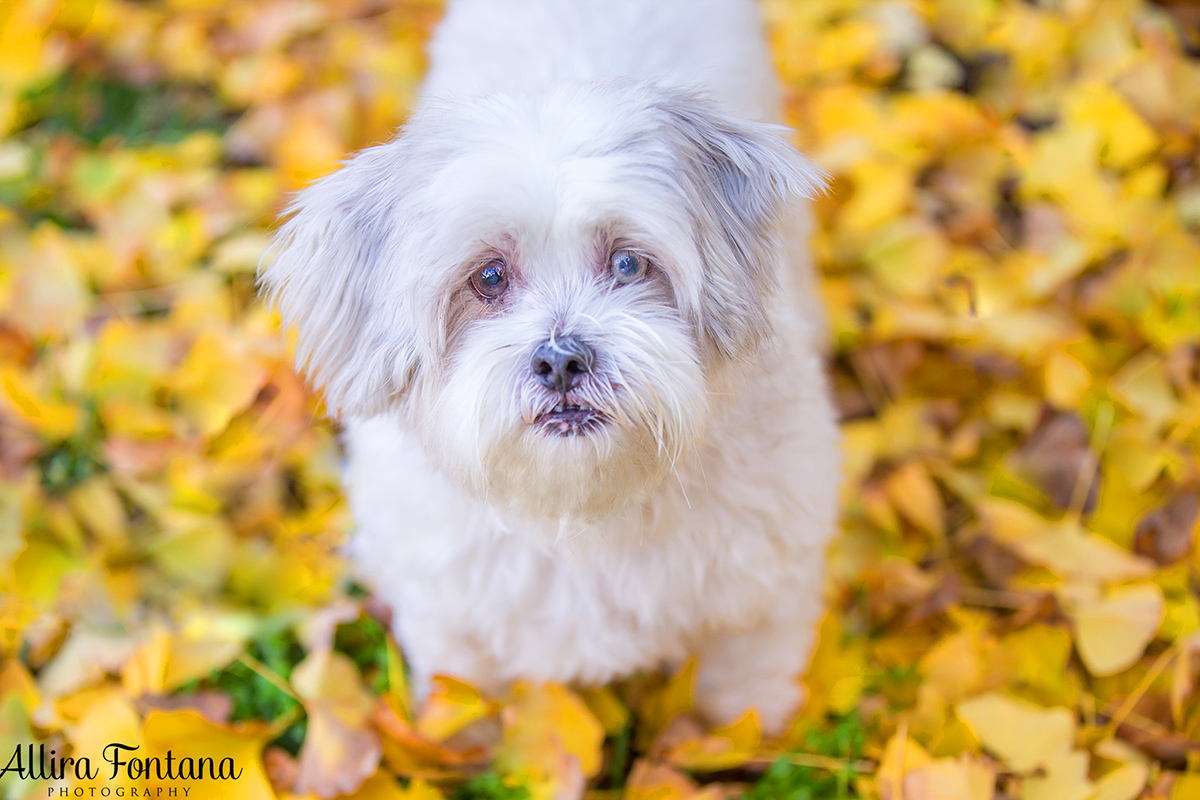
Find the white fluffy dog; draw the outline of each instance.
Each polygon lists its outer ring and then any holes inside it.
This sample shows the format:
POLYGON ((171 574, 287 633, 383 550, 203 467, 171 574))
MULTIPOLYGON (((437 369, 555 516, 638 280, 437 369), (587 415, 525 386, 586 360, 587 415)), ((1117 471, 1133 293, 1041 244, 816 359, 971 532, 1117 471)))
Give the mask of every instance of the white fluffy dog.
POLYGON ((803 700, 801 681, 821 611, 825 548, 835 524, 840 450, 820 353, 819 317, 805 252, 805 214, 798 200, 822 187, 822 173, 791 148, 777 125, 778 93, 757 10, 751 0, 453 0, 431 46, 431 67, 419 108, 395 141, 364 150, 298 195, 262 279, 287 324, 296 328, 300 363, 345 420, 349 458, 348 491, 359 528, 351 545, 358 566, 396 613, 396 629, 420 694, 435 674, 452 674, 494 692, 516 678, 593 684, 698 657, 696 704, 714 721, 727 721, 753 708, 768 731, 783 727, 803 700))

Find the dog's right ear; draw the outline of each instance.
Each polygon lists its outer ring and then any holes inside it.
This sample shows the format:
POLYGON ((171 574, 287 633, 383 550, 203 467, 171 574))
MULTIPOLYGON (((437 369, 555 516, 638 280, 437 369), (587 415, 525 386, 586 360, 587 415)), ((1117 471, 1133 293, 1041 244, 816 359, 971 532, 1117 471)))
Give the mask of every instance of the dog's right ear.
POLYGON ((323 390, 331 414, 369 415, 382 409, 403 392, 418 366, 418 353, 414 317, 394 288, 406 194, 405 143, 398 140, 363 150, 343 164, 342 168, 302 189, 291 203, 258 279, 271 305, 279 310, 285 326, 295 330, 297 366, 323 390))

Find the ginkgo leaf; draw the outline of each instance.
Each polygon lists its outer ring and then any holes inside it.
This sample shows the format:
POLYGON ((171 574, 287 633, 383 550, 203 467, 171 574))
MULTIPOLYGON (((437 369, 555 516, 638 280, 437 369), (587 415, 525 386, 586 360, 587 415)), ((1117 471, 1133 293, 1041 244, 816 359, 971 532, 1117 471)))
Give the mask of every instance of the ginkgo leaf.
POLYGON ((164 692, 166 668, 170 644, 170 635, 166 630, 160 629, 152 632, 145 642, 141 643, 125 664, 122 673, 123 684, 133 697, 146 694, 158 694, 164 692))
POLYGON ((884 483, 885 491, 889 499, 906 520, 933 534, 942 535, 944 528, 944 513, 942 499, 927 469, 916 463, 910 462, 891 474, 884 483))
POLYGON ((865 643, 846 634, 843 622, 836 613, 827 613, 820 624, 816 648, 804 678, 808 699, 800 719, 793 728, 796 738, 790 734, 783 739, 783 746, 803 746, 803 722, 822 718, 828 708, 839 714, 848 713, 858 705, 865 687, 867 654, 865 643))
POLYGON ((31 228, 26 239, 11 243, 6 249, 6 268, 12 269, 12 298, 4 310, 6 320, 36 337, 60 337, 78 327, 83 321, 91 303, 86 286, 86 274, 78 268, 79 255, 71 238, 56 225, 39 225, 31 228))
POLYGON ((1015 770, 1028 771, 1044 765, 1061 756, 1065 757, 1074 746, 1075 722, 1073 714, 1065 708, 1042 708, 1027 701, 996 692, 992 692, 958 703, 954 711, 971 729, 987 749, 994 753, 1015 770))
POLYGON ((224 667, 235 659, 244 647, 244 639, 237 630, 224 631, 216 630, 190 632, 186 630, 170 637, 163 684, 167 689, 174 689, 192 680, 196 680, 224 667))
POLYGON ((1070 611, 1075 628, 1075 639, 1080 656, 1090 672, 1095 675, 1111 675, 1128 668, 1141 657, 1146 647, 1156 635, 1163 620, 1165 607, 1161 589, 1154 583, 1143 583, 1115 588, 1099 597, 1081 602, 1070 611))
POLYGON ((579 691, 579 695, 587 705, 589 709, 601 724, 608 735, 616 735, 622 732, 629 723, 631 716, 631 712, 608 686, 600 688, 584 688, 579 691))
POLYGON ((1175 784, 1173 792, 1171 796, 1172 800, 1200 800, 1200 776, 1193 774, 1182 774, 1175 784))
POLYGON ((274 146, 275 153, 291 186, 299 186, 320 175, 331 171, 344 153, 343 143, 328 119, 316 114, 300 111, 293 119, 274 146))
POLYGON ((137 643, 131 636, 77 626, 72 631, 51 662, 44 667, 38 677, 39 685, 43 692, 53 697, 66 695, 97 682, 108 672, 117 672, 135 650, 137 643))
POLYGON ((1048 698, 1061 698, 1065 703, 1075 700, 1074 688, 1068 663, 1072 654, 1072 636, 1065 626, 1031 625, 1007 635, 999 642, 999 652, 993 654, 992 658, 1006 658, 1016 679, 1026 686, 1035 687, 1048 698))
POLYGON ((151 547, 151 555, 162 570, 180 583, 202 589, 218 587, 227 577, 233 558, 234 538, 227 524, 217 516, 174 509, 161 509, 158 516, 164 530, 151 547))
POLYGON ((9 413, 28 424, 31 429, 51 439, 62 439, 71 434, 79 424, 80 410, 76 405, 41 396, 21 373, 10 367, 0 367, 0 402, 5 403, 9 413))
POLYGON ((1102 131, 1102 161, 1117 166, 1127 166, 1146 156, 1157 145, 1157 138, 1153 130, 1124 99, 1110 87, 1098 82, 1082 82, 1069 93, 1066 105, 1066 116, 1072 123, 1093 126, 1102 131))
POLYGON ((982 638, 976 631, 967 630, 945 638, 921 658, 918 668, 925 679, 925 687, 936 690, 942 703, 954 702, 978 691, 983 680, 985 667, 982 638))
POLYGON ((1060 408, 1074 408, 1082 401, 1091 384, 1091 374, 1085 365, 1066 352, 1057 352, 1050 355, 1045 366, 1045 383, 1047 399, 1060 408))
POLYGON ((1124 765, 1102 777, 1096 783, 1096 793, 1093 800, 1135 800, 1146 787, 1149 775, 1149 770, 1145 764, 1134 763, 1124 765))
MULTIPOLYGON (((201 715, 192 711, 152 712, 145 719, 143 734, 147 758, 158 757, 164 761, 168 751, 176 760, 191 757, 195 766, 198 758, 211 758, 218 771, 222 761, 228 759, 227 775, 237 773, 237 778, 223 781, 218 777, 222 797, 232 800, 274 800, 274 794, 263 770, 262 749, 271 736, 267 726, 259 724, 219 726, 208 721, 201 715)), ((185 781, 147 780, 152 789, 162 788, 164 797, 173 786, 180 795, 185 781)))
POLYGON ((1045 773, 1028 777, 1023 782, 1020 796, 1021 800, 1088 800, 1095 797, 1096 788, 1088 778, 1089 756, 1083 751, 1057 752, 1044 760, 1043 767, 1045 773))
POLYGON ((1183 493, 1172 498, 1140 519, 1135 530, 1133 546, 1136 551, 1153 559, 1160 564, 1172 564, 1188 556, 1193 550, 1200 517, 1200 498, 1194 493, 1183 493))
POLYGON ((907 790, 906 781, 909 774, 932 764, 933 760, 926 750, 905 735, 896 735, 889 739, 881 757, 878 770, 873 778, 874 788, 883 800, 905 800, 907 790))
POLYGON ((376 733, 364 726, 349 724, 335 709, 323 704, 308 703, 306 707, 308 720, 304 746, 301 751, 295 787, 299 793, 311 793, 327 798, 353 793, 367 777, 376 771, 382 752, 376 733))
POLYGON ((1109 390, 1111 394, 1127 406, 1137 411, 1141 417, 1153 424, 1161 424, 1172 417, 1177 410, 1178 402, 1174 391, 1164 370, 1164 366, 1160 358, 1152 352, 1145 352, 1128 361, 1111 380, 1109 390))
POLYGON ((1143 577, 1149 574, 1153 568, 1144 560, 1131 554, 1103 537, 1081 530, 1075 524, 1067 523, 1051 527, 1045 535, 1012 542, 1015 550, 1029 561, 1045 565, 1064 577, 1107 581, 1143 577))
POLYGON ((159 694, 175 689, 186 682, 202 678, 233 661, 242 649, 244 643, 235 631, 223 633, 214 630, 187 632, 157 628, 150 633, 125 663, 122 673, 123 684, 132 696, 159 694))
POLYGON ((0 669, 0 698, 11 699, 19 702, 28 711, 35 709, 41 703, 41 694, 33 677, 25 666, 16 659, 8 659, 0 669))
POLYGON ((329 650, 316 650, 293 669, 291 683, 304 702, 308 723, 304 743, 300 752, 295 788, 298 793, 311 793, 327 798, 354 792, 376 770, 381 754, 380 738, 370 723, 374 702, 352 660, 340 652, 329 650))
POLYGON ((625 800, 719 800, 723 795, 716 786, 701 787, 682 773, 668 766, 641 760, 635 764, 629 776, 624 795, 625 800))
POLYGON ((536 782, 547 781, 558 787, 569 785, 595 775, 601 764, 604 729, 579 698, 557 683, 534 686, 519 683, 514 687, 511 699, 501 713, 504 735, 496 756, 496 764, 506 773, 536 782))
POLYGON ((915 768, 906 775, 903 782, 903 800, 946 800, 950 798, 965 800, 992 800, 995 795, 996 771, 994 767, 976 758, 965 755, 956 759, 937 759, 915 768))
POLYGON ((639 740, 647 745, 672 720, 691 709, 695 683, 695 660, 690 660, 663 685, 647 694, 639 711, 646 727, 639 730, 639 740))
POLYGON ((376 706, 372 714, 372 720, 380 734, 383 760, 399 774, 435 778, 443 776, 451 769, 489 762, 491 753, 486 746, 469 746, 464 749, 457 749, 431 741, 420 734, 410 722, 398 715, 396 707, 400 702, 388 692, 376 706))
POLYGON ((244 352, 244 345, 212 331, 207 331, 197 338, 184 361, 172 375, 171 387, 181 406, 202 434, 211 435, 223 429, 234 415, 247 407, 266 381, 267 373, 261 364, 244 352))
POLYGON ((1105 582, 1144 577, 1152 572, 1153 566, 1149 561, 1134 555, 1101 536, 1085 531, 1073 520, 1050 522, 1026 506, 1015 502, 987 498, 980 501, 978 507, 993 536, 1029 561, 1046 566, 1065 578, 1073 578, 1105 582))
POLYGON ((482 696, 479 691, 467 684, 446 676, 434 676, 433 689, 421 710, 416 721, 416 728, 421 735, 433 742, 442 742, 469 724, 492 714, 492 707, 482 696))
POLYGON ((127 760, 134 755, 142 755, 144 740, 142 719, 129 701, 117 691, 106 690, 98 693, 70 730, 70 740, 77 757, 89 757, 89 766, 98 767, 93 777, 80 782, 89 792, 93 787, 97 789, 115 782, 118 786, 131 787, 140 783, 127 771, 113 775, 105 761, 120 754, 127 760), (118 751, 113 749, 114 744, 136 750, 118 751))
POLYGON ((683 769, 695 771, 715 771, 732 768, 744 764, 753 758, 761 741, 761 732, 754 712, 749 712, 733 723, 714 730, 699 739, 689 739, 672 746, 665 756, 665 760, 683 769))

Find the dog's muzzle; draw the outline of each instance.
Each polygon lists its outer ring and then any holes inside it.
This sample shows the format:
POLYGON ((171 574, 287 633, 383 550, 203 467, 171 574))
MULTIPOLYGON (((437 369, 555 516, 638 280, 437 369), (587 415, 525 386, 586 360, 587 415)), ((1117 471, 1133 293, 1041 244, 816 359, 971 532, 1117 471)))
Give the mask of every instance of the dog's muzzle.
POLYGON ((531 358, 530 369, 542 385, 561 396, 561 402, 538 415, 534 423, 547 432, 562 436, 569 436, 590 432, 604 423, 606 415, 586 402, 570 394, 592 371, 595 361, 595 353, 589 345, 575 336, 555 336, 539 345, 531 358))

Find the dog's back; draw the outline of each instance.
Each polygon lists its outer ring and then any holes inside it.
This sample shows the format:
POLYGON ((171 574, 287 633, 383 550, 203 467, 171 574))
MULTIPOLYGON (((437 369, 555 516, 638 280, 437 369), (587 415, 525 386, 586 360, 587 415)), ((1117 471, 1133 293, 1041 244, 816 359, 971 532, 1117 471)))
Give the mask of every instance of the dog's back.
POLYGON ((779 93, 765 40, 761 16, 754 0, 450 0, 446 14, 430 46, 430 67, 424 88, 424 96, 450 98, 497 92, 538 92, 559 81, 626 77, 704 89, 728 112, 748 120, 778 121, 779 93))

